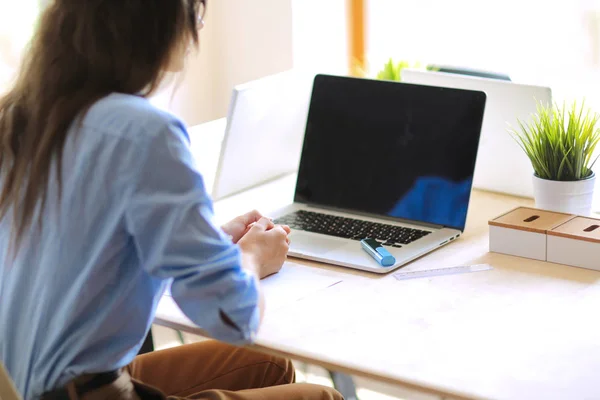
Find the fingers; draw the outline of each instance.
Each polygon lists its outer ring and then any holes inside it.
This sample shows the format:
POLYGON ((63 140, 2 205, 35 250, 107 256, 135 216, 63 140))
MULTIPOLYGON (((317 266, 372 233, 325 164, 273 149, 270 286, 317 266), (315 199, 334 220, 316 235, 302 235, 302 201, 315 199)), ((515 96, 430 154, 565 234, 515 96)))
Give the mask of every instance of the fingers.
POLYGON ((289 238, 289 234, 291 234, 291 229, 289 226, 285 225, 281 225, 281 227, 286 233, 285 241, 288 246, 288 248, 291 242, 289 238))
POLYGON ((250 225, 260 220, 263 216, 259 211, 255 210, 253 210, 241 216, 241 218, 243 222, 246 226, 250 225))
POLYGON ((263 217, 262 217, 253 225, 252 230, 257 229, 263 231, 274 229, 275 226, 271 220, 267 218, 263 217))
POLYGON ((275 225, 271 232, 273 232, 280 236, 282 238, 287 238, 288 234, 291 232, 289 228, 290 227, 279 225, 275 225))
POLYGON ((281 225, 277 225, 270 231, 279 236, 279 240, 283 239, 284 243, 288 249, 291 242, 288 236, 291 231, 289 227, 287 226, 281 225))

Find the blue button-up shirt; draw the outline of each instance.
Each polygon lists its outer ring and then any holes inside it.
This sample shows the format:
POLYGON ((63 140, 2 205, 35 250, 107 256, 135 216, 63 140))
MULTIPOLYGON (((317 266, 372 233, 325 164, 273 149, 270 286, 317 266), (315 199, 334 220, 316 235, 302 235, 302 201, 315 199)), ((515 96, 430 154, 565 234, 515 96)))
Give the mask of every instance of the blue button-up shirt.
POLYGON ((251 342, 259 323, 257 279, 241 268, 239 249, 213 221, 212 204, 188 147, 189 139, 183 124, 172 116, 153 108, 147 100, 134 96, 114 94, 99 101, 90 109, 81 126, 73 124, 64 150, 61 195, 59 199, 54 167, 50 178, 47 204, 42 213, 43 224, 41 231, 34 225, 27 231, 16 258, 8 258, 11 224, 10 217, 0 221, 0 259, 5 260, 0 267, 0 358, 26 399, 38 397, 44 392, 63 385, 80 374, 113 370, 129 364, 138 352, 152 322, 158 301, 169 282, 173 298, 185 314, 215 338, 237 344, 251 342))

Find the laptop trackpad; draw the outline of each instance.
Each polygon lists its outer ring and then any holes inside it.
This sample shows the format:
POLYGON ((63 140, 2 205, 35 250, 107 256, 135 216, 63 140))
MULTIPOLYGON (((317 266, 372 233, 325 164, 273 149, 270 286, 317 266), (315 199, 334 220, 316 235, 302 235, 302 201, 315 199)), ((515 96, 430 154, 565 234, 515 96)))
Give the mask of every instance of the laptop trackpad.
POLYGON ((291 249, 292 251, 304 254, 315 254, 322 255, 336 249, 342 247, 347 243, 343 240, 301 233, 295 233, 290 237, 291 241, 291 249))

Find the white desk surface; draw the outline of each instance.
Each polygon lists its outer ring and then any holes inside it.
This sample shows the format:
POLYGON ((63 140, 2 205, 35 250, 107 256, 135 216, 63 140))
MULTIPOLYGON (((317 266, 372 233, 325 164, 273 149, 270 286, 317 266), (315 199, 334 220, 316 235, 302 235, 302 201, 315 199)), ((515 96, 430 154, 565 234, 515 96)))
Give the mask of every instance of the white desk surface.
MULTIPOLYGON (((384 276, 300 260, 291 260, 317 272, 326 270, 343 281, 283 307, 269 307, 268 295, 266 314, 254 348, 352 374, 380 380, 423 392, 454 398, 519 399, 600 399, 600 321, 596 318, 600 302, 600 273, 593 271, 496 254, 488 252, 488 220, 518 205, 532 205, 532 201, 474 190, 465 234, 461 239, 416 261, 415 265, 453 266, 486 263, 494 267, 491 271, 399 281, 391 274, 384 276)), ((295 176, 290 176, 217 203, 215 209, 217 216, 224 221, 251 208, 258 208, 266 213, 292 201, 295 176)), ((168 299, 159 304, 156 323, 202 334, 202 330, 190 323, 168 299)))

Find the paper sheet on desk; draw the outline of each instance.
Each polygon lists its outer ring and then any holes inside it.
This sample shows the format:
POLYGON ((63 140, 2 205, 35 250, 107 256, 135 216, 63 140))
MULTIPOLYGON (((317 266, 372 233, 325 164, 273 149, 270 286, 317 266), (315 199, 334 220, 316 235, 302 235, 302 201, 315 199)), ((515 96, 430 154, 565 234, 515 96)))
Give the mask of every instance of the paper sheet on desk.
POLYGON ((270 310, 279 309, 310 295, 320 290, 325 289, 341 282, 342 279, 327 271, 288 262, 286 262, 280 272, 276 274, 263 279, 261 283, 265 296, 267 306, 270 310))
MULTIPOLYGON (((276 274, 261 280, 261 285, 265 298, 268 310, 274 310, 282 308, 314 293, 340 283, 343 279, 328 271, 289 262, 286 262, 280 271, 276 274)), ((170 286, 166 290, 165 295, 170 296, 170 286)))

